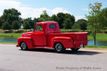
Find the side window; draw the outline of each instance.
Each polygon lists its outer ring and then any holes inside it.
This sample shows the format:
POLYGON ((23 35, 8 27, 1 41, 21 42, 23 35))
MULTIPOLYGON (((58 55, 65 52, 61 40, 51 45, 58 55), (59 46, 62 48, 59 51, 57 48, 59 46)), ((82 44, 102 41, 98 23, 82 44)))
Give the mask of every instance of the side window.
POLYGON ((42 31, 42 29, 43 29, 41 25, 37 25, 36 27, 36 31, 42 31))
POLYGON ((50 24, 49 27, 51 29, 55 29, 55 27, 56 29, 55 24, 50 24))

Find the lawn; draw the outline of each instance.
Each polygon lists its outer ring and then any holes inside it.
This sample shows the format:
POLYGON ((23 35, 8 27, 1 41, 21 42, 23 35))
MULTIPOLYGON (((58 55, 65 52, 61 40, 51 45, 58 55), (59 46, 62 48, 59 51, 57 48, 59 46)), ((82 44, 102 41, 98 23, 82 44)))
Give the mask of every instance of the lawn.
POLYGON ((0 38, 16 38, 20 37, 22 33, 0 33, 0 38))
MULTIPOLYGON (((98 40, 96 41, 107 41, 107 34, 101 33, 97 33, 96 39, 98 40)), ((92 35, 88 35, 88 40, 93 40, 93 36, 92 35)))

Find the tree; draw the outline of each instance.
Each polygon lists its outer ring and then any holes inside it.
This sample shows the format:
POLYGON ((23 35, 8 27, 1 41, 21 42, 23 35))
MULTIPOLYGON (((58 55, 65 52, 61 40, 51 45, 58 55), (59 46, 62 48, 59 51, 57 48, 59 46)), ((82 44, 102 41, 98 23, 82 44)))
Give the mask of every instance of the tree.
POLYGON ((60 28, 63 28, 63 23, 65 18, 65 14, 63 13, 58 13, 57 16, 57 21, 59 24, 60 28))
POLYGON ((41 13, 40 18, 37 19, 40 21, 49 21, 50 19, 50 17, 47 13, 45 9, 42 14, 41 13))
POLYGON ((65 20, 64 21, 63 26, 64 24, 64 29, 71 29, 72 28, 72 24, 73 24, 71 20, 68 18, 65 20))
POLYGON ((105 9, 102 9, 100 14, 99 17, 99 23, 100 21, 102 28, 103 26, 103 29, 107 27, 107 8, 103 8, 105 9))
POLYGON ((12 29, 16 29, 15 30, 19 29, 21 24, 19 24, 21 23, 17 21, 13 21, 12 24, 12 29))
POLYGON ((75 17, 67 13, 65 14, 65 18, 63 24, 63 25, 65 29, 72 29, 73 24, 74 26, 75 21, 75 17))
POLYGON ((30 26, 28 21, 26 19, 23 23, 23 28, 26 29, 30 29, 30 26))
POLYGON ((57 21, 59 24, 60 28, 71 29, 73 25, 75 22, 75 17, 74 16, 67 13, 58 13, 57 15, 53 15, 51 16, 51 20, 57 21))
POLYGON ((84 31, 87 30, 87 22, 88 24, 87 20, 83 19, 79 19, 76 23, 79 25, 80 29, 84 31))
POLYGON ((11 25, 7 22, 4 22, 2 26, 2 29, 5 30, 10 30, 11 29, 11 25))
POLYGON ((57 21, 58 23, 58 17, 56 15, 52 15, 51 18, 52 21, 57 21))
POLYGON ((80 23, 79 25, 76 21, 75 23, 72 27, 72 29, 76 31, 76 30, 80 30, 80 23))
POLYGON ((0 30, 2 27, 3 20, 2 17, 0 17, 0 30))
MULTIPOLYGON (((15 21, 20 22, 21 17, 20 19, 20 17, 21 13, 17 10, 13 8, 11 9, 5 9, 2 16, 3 23, 2 26, 5 22, 9 22, 7 23, 12 27, 9 29, 13 29, 12 25, 13 22, 15 21)), ((18 29, 16 28, 15 28, 14 29, 18 29)), ((15 23, 14 24, 15 26, 15 23)), ((16 22, 16 24, 17 24, 17 23, 16 22)), ((19 24, 20 24, 20 23, 19 22, 19 24)))
POLYGON ((30 18, 25 19, 23 21, 23 25, 24 29, 33 29, 34 27, 34 21, 30 18))
POLYGON ((99 15, 101 11, 102 4, 97 2, 93 4, 90 4, 89 7, 89 15, 87 17, 89 25, 90 27, 88 28, 92 31, 94 39, 94 45, 96 45, 96 33, 99 29, 100 31, 101 26, 100 25, 101 23, 99 21, 99 15))
POLYGON ((40 21, 36 18, 34 18, 33 21, 34 25, 37 21, 38 22, 40 21))

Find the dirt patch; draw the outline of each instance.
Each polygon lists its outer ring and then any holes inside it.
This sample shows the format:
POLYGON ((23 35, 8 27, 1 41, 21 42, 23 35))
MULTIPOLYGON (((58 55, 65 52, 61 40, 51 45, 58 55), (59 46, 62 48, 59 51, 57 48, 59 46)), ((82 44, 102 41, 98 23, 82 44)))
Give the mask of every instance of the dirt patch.
POLYGON ((103 52, 107 52, 107 48, 82 48, 79 50, 91 51, 103 52))

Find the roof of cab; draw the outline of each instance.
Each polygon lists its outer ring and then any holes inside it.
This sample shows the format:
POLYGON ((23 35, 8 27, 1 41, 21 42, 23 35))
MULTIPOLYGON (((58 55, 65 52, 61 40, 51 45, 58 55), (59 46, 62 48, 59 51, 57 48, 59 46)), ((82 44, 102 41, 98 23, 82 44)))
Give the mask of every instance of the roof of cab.
POLYGON ((37 22, 37 24, 47 24, 56 23, 58 22, 52 21, 44 21, 42 22, 37 22))

